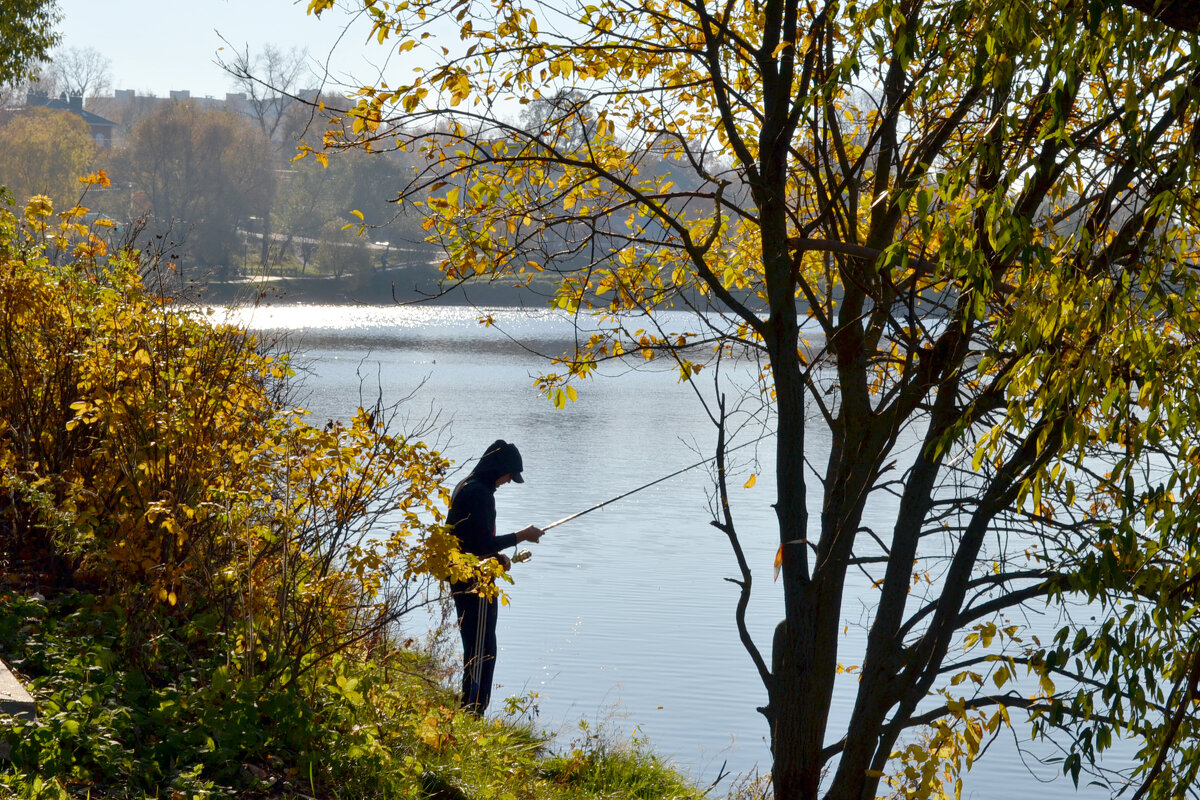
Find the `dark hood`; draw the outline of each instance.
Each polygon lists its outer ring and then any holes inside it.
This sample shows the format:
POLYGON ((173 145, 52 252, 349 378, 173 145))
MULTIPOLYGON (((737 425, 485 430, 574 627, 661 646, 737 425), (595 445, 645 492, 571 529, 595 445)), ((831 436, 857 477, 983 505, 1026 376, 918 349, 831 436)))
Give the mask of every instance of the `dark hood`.
POLYGON ((522 476, 523 465, 521 456, 516 446, 499 438, 489 446, 471 474, 479 478, 494 480, 505 474, 511 474, 513 482, 524 483, 522 476))

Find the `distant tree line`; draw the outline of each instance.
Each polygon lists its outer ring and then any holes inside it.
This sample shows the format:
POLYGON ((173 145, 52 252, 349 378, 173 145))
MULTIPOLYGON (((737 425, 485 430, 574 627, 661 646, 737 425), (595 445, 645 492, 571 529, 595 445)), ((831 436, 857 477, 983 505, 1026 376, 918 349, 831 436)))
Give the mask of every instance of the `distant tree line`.
MULTIPOLYGON (((56 50, 33 79, 0 92, 0 182, 19 202, 46 193, 60 210, 80 202, 83 188, 77 178, 95 169, 105 169, 112 185, 102 190, 91 186, 84 206, 119 223, 112 235, 174 262, 188 279, 235 280, 244 277, 337 277, 371 275, 383 269, 435 263, 444 257, 443 245, 426 242, 423 205, 412 200, 430 167, 420 150, 323 150, 321 138, 330 116, 353 105, 344 97, 302 88, 308 79, 306 53, 266 47, 256 53, 236 47, 225 66, 239 91, 221 99, 174 96, 167 99, 122 92, 102 96, 111 84, 107 59, 94 50, 56 50), (112 144, 107 146, 88 128, 98 118, 113 125, 112 144), (393 202, 405 186, 409 200, 404 206, 393 202)), ((544 126, 546 141, 586 140, 594 135, 595 114, 584 99, 565 92, 532 103, 520 112, 521 125, 544 126)), ((539 262, 575 254, 579 237, 558 232, 522 242, 523 257, 539 262)), ((647 178, 670 170, 653 146, 641 154, 636 168, 647 178)), ((474 136, 482 145, 504 135, 501 130, 479 131, 474 136)), ((429 267, 423 283, 428 291, 436 271, 429 267)), ((449 176, 448 181, 468 184, 470 175, 449 176)))
POLYGON ((58 209, 79 203, 84 187, 77 178, 99 168, 107 171, 112 186, 102 190, 90 187, 84 206, 117 222, 116 237, 134 237, 138 247, 162 252, 178 265, 214 277, 354 274, 432 257, 417 218, 389 202, 414 168, 405 154, 346 153, 323 164, 312 158, 295 159, 297 150, 312 125, 322 101, 344 105, 344 100, 296 90, 303 55, 266 48, 259 55, 240 54, 231 69, 265 69, 284 85, 267 88, 247 77, 238 81, 245 90, 224 99, 166 99, 125 94, 86 97, 86 111, 45 107, 59 87, 66 97, 109 85, 104 59, 94 52, 67 51, 42 69, 38 79, 4 93, 0 117, 0 182, 21 204, 36 194, 49 195, 58 209), (94 114, 115 124, 112 147, 104 147, 88 130, 94 114))

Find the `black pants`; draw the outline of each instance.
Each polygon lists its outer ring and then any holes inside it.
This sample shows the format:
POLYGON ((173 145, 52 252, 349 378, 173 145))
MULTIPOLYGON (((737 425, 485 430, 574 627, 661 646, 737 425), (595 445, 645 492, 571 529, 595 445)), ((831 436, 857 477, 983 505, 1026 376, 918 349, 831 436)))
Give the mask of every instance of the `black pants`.
POLYGON ((463 647, 462 707, 480 715, 485 711, 489 703, 497 651, 496 629, 498 602, 488 600, 474 593, 456 588, 453 594, 463 647))

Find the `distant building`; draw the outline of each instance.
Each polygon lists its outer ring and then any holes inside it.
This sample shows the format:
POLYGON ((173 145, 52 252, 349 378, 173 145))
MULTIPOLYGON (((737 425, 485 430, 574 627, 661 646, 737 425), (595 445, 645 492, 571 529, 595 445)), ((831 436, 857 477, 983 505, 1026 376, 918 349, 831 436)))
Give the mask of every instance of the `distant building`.
MULTIPOLYGON (((102 147, 110 147, 115 142, 119 146, 140 120, 152 114, 164 104, 188 102, 201 109, 234 112, 252 120, 257 117, 257 110, 247 92, 226 92, 223 97, 195 96, 188 89, 171 90, 166 97, 140 94, 132 89, 117 89, 112 95, 87 98, 87 106, 95 111, 83 110, 83 97, 48 98, 45 94, 30 92, 26 106, 41 106, 72 111, 80 116, 88 123, 94 140, 102 147)), ((314 106, 324 97, 319 89, 303 89, 280 101, 284 108, 300 103, 314 106)), ((283 124, 273 134, 277 142, 287 142, 296 133, 283 124)))
POLYGON ((57 98, 51 98, 43 93, 32 91, 28 95, 27 106, 32 107, 40 106, 56 110, 65 110, 80 116, 88 126, 91 137, 97 146, 106 149, 111 147, 116 123, 97 114, 87 111, 83 107, 83 97, 78 95, 68 96, 64 94, 57 98))

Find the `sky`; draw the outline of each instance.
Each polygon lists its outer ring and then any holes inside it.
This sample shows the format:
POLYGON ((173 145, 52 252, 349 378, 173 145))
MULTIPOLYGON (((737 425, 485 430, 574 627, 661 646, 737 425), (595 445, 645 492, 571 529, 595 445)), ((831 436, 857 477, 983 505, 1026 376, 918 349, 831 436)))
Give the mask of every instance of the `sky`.
MULTIPOLYGON (((356 26, 345 13, 334 9, 319 20, 306 14, 307 0, 94 0, 60 0, 62 47, 94 48, 111 60, 112 89, 134 89, 140 94, 166 95, 173 90, 190 90, 193 97, 220 96, 237 89, 231 79, 215 62, 222 48, 249 46, 252 53, 269 44, 283 48, 307 48, 316 70, 329 63, 332 88, 375 80, 386 65, 387 50, 375 44, 365 44, 367 30, 360 19, 356 26)), ((306 88, 314 88, 320 82, 315 79, 306 88)))

